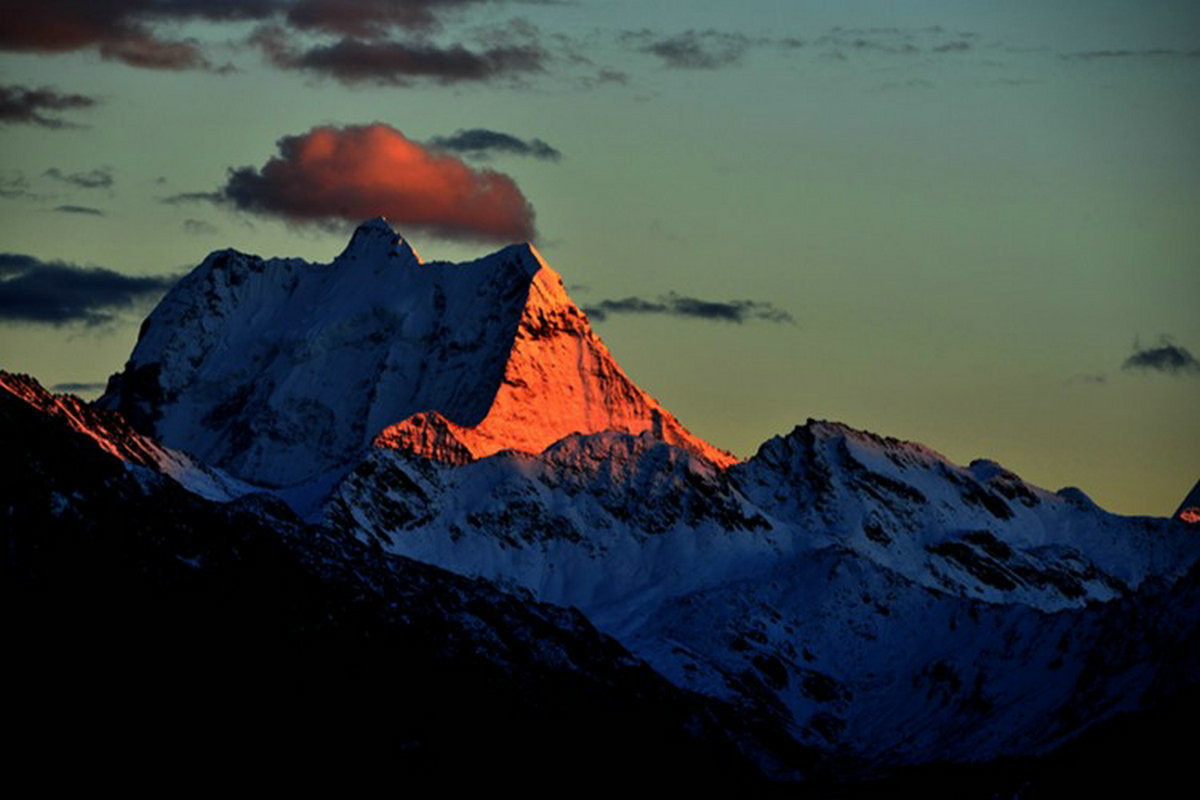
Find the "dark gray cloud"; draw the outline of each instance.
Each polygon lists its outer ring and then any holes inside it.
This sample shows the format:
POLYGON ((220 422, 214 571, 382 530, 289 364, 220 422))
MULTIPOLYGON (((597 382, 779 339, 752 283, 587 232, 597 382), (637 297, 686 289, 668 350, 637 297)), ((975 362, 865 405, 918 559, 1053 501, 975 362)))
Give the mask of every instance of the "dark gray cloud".
POLYGON ((1190 50, 1183 50, 1159 48, 1136 50, 1123 49, 1115 50, 1100 50, 1069 53, 1060 55, 1060 59, 1085 61, 1100 60, 1137 59, 1173 58, 1200 58, 1200 49, 1190 50))
POLYGON ((103 391, 108 385, 104 382, 65 382, 56 384, 51 387, 51 391, 56 392, 79 393, 95 393, 103 391))
MULTIPOLYGON (((19 10, 6 11, 0 29, 0 50, 48 53, 95 50, 105 59, 120 61, 135 67, 175 70, 210 66, 195 41, 159 38, 149 24, 159 19, 182 19, 212 16, 202 11, 201 3, 173 3, 168 0, 40 0, 35 3, 23 3, 19 10)), ((228 5, 218 1, 214 6, 228 5)))
POLYGON ((873 53, 897 55, 914 55, 924 53, 945 54, 966 52, 973 49, 979 35, 973 32, 953 32, 937 25, 920 28, 905 28, 892 26, 870 27, 835 27, 813 41, 813 45, 824 50, 826 54, 838 58, 845 58, 848 53, 873 53))
POLYGON ((618 39, 633 50, 657 56, 665 66, 678 69, 693 69, 710 70, 739 64, 748 49, 757 44, 766 44, 772 40, 761 38, 753 38, 740 33, 723 32, 710 29, 701 31, 689 30, 673 35, 656 34, 648 29, 635 31, 624 31, 618 39))
POLYGON ((81 126, 47 113, 92 107, 97 102, 93 97, 77 94, 65 94, 46 87, 34 89, 19 85, 0 85, 0 123, 11 124, 31 124, 52 129, 74 128, 81 126))
POLYGON ((197 191, 195 192, 189 192, 179 193, 160 198, 158 202, 169 205, 180 205, 196 203, 206 203, 221 204, 227 200, 223 192, 209 192, 197 191))
POLYGON ((578 84, 585 88, 589 89, 605 85, 627 85, 629 81, 629 75, 622 71, 608 67, 600 67, 592 74, 583 76, 577 79, 578 84))
POLYGON ((1098 373, 1082 373, 1074 376, 1067 381, 1069 383, 1078 383, 1094 385, 1103 385, 1107 384, 1108 380, 1106 375, 1098 373))
POLYGON ((495 153, 502 153, 530 157, 543 160, 561 160, 562 153, 539 138, 525 140, 509 134, 488 129, 475 128, 473 129, 458 129, 453 135, 435 137, 427 142, 430 147, 460 153, 472 158, 486 158, 495 153))
POLYGON ((110 189, 114 182, 111 168, 105 167, 81 172, 64 173, 57 168, 50 168, 44 172, 43 176, 84 189, 110 189))
POLYGON ((39 0, 4 13, 0 20, 0 50, 52 53, 93 49, 106 59, 120 61, 134 67, 163 70, 214 69, 195 40, 165 38, 158 27, 196 19, 214 22, 257 21, 308 33, 337 35, 359 39, 380 40, 401 29, 423 35, 440 28, 443 17, 477 5, 502 2, 506 0, 39 0))
POLYGON ((31 322, 58 326, 81 323, 91 327, 115 321, 119 312, 133 309, 156 299, 178 279, 178 275, 129 276, 101 267, 84 267, 59 261, 45 261, 26 254, 0 253, 0 322, 31 322))
POLYGON ((90 215, 95 216, 105 216, 104 212, 97 208, 86 206, 65 204, 67 205, 59 205, 51 210, 62 213, 90 215))
POLYGON ((618 299, 605 299, 584 308, 584 312, 593 320, 603 321, 611 314, 659 314, 740 324, 753 320, 758 320, 779 323, 796 324, 791 314, 769 302, 744 300, 710 301, 671 292, 652 299, 629 297, 618 299))
POLYGON ((1139 343, 1135 343, 1133 354, 1126 358, 1122 365, 1124 370, 1155 371, 1177 376, 1200 376, 1200 362, 1186 349, 1171 342, 1169 337, 1162 337, 1158 346, 1142 348, 1139 343))
POLYGON ((199 69, 217 69, 203 54, 198 43, 193 40, 162 40, 148 34, 137 34, 110 41, 101 42, 98 47, 102 59, 119 61, 131 66, 146 69, 176 71, 199 69))
POLYGON ((18 171, 15 171, 0 175, 0 198, 15 199, 41 199, 40 196, 30 191, 30 186, 24 174, 18 171))
POLYGON ((501 46, 472 50, 460 44, 441 46, 425 40, 409 41, 387 40, 381 41, 344 37, 333 43, 297 49, 284 30, 278 27, 261 28, 252 38, 274 65, 282 69, 304 71, 332 78, 346 85, 366 83, 405 86, 421 81, 445 84, 494 81, 542 71, 549 54, 536 44, 501 46))
POLYGON ((484 4, 489 0, 354 0, 300 0, 289 7, 286 17, 287 22, 296 28, 329 32, 362 38, 377 38, 385 36, 394 28, 424 31, 438 29, 445 14, 471 6, 484 4))
POLYGON ((195 235, 208 235, 215 234, 218 229, 213 225, 207 222, 200 220, 188 218, 184 220, 181 224, 182 229, 187 233, 195 235))

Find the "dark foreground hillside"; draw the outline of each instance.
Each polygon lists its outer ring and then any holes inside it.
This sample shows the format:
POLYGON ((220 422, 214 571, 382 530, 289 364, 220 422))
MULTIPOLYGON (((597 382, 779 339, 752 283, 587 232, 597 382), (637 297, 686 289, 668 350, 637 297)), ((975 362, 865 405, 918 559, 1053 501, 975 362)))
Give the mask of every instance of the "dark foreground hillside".
MULTIPOLYGON (((0 639, 5 662, 7 760, 18 776, 42 782, 160 788, 211 782, 265 782, 273 786, 363 786, 383 780, 393 788, 460 785, 529 787, 539 794, 588 786, 730 788, 756 795, 835 797, 1059 797, 1086 791, 1097 796, 1162 794, 1190 776, 1191 725, 1200 709, 1196 680, 1200 641, 1190 635, 1158 657, 1168 668, 1144 701, 1150 710, 1110 718, 1048 755, 975 765, 925 765, 864 779, 861 763, 800 748, 775 723, 674 687, 577 613, 370 548, 343 533, 303 523, 280 503, 261 494, 223 505, 202 500, 156 472, 119 461, 59 420, 0 392, 0 547, 0 639)), ((1200 571, 1195 569, 1168 589, 1150 586, 1111 608, 1121 619, 1200 618, 1200 571)))
POLYGON ((572 783, 650 778, 689 783, 756 784, 759 771, 730 741, 759 736, 721 707, 674 688, 573 612, 534 603, 431 567, 374 553, 327 530, 299 523, 277 502, 254 497, 224 507, 202 500, 148 470, 130 467, 95 448, 88 440, 5 394, 0 394, 0 424, 6 455, 0 464, 0 507, 3 518, 2 634, 6 665, 5 727, 17 735, 9 762, 51 780, 98 775, 136 781, 153 775, 202 776, 253 774, 299 783, 322 776, 351 781, 382 773, 401 781, 540 783, 563 779, 572 783))

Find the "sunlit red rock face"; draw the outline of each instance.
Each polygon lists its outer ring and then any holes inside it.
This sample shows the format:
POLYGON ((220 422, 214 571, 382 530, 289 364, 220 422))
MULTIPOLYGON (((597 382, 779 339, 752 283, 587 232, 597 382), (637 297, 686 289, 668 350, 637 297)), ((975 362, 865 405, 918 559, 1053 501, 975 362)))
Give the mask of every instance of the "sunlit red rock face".
POLYGON ((1200 480, 1197 483, 1185 498, 1175 513, 1175 517, 1190 525, 1200 527, 1200 480))
POLYGON ((374 439, 377 446, 405 449, 451 463, 461 463, 507 449, 538 453, 566 435, 610 431, 638 434, 648 430, 659 438, 707 458, 719 466, 729 466, 738 459, 689 433, 672 415, 627 377, 594 332, 582 311, 568 298, 561 279, 529 244, 524 246, 536 265, 501 379, 484 419, 473 425, 458 424, 435 410, 418 414, 386 428, 374 439))
POLYGON ((296 259, 263 259, 229 250, 214 253, 173 288, 148 318, 124 372, 114 377, 99 405, 121 411, 137 429, 246 481, 265 486, 291 486, 349 467, 372 445, 403 449, 451 463, 463 463, 507 448, 537 453, 568 434, 613 431, 636 434, 647 431, 725 467, 737 459, 695 437, 623 373, 564 290, 562 281, 530 244, 512 245, 479 260, 462 264, 426 263, 380 218, 360 225, 345 251, 330 264, 312 264, 296 259))
POLYGON ((164 452, 152 441, 135 431, 119 414, 92 407, 74 395, 50 393, 30 376, 0 371, 0 389, 8 392, 49 415, 63 420, 74 430, 91 438, 99 448, 124 461, 139 465, 156 467, 164 458, 164 452))
POLYGON ((0 392, 6 392, 51 417, 65 421, 71 429, 90 438, 98 448, 127 463, 166 475, 194 493, 210 499, 225 501, 255 490, 219 470, 197 462, 187 454, 161 446, 151 438, 138 432, 119 413, 89 404, 74 395, 51 393, 30 376, 0 371, 0 392))

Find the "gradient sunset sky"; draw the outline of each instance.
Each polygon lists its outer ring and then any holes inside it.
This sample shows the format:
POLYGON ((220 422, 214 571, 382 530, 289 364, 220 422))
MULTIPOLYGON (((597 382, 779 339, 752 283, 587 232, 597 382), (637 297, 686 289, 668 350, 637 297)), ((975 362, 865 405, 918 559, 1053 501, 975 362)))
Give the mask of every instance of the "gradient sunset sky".
POLYGON ((1191 0, 720 2, 399 0, 0 0, 0 366, 91 397, 130 353, 141 319, 173 279, 219 248, 328 262, 359 218, 383 213, 426 260, 475 258, 513 240, 532 237, 629 375, 699 435, 742 456, 812 416, 924 443, 959 463, 989 457, 1046 489, 1078 485, 1102 506, 1119 513, 1169 515, 1200 476, 1200 4, 1191 0))

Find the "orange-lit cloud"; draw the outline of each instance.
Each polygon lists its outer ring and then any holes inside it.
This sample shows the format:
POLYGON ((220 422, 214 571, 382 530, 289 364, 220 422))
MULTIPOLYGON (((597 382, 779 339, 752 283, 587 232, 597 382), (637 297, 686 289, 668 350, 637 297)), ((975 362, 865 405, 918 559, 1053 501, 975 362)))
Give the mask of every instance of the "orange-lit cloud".
POLYGON ((429 150, 388 125, 377 123, 363 126, 317 127, 302 135, 284 137, 278 141, 279 153, 259 169, 248 167, 233 170, 221 194, 224 200, 243 210, 277 216, 293 222, 358 221, 381 214, 402 228, 419 228, 448 238, 496 240, 526 240, 534 237, 534 211, 511 177, 494 171, 473 169, 453 156, 429 150))

